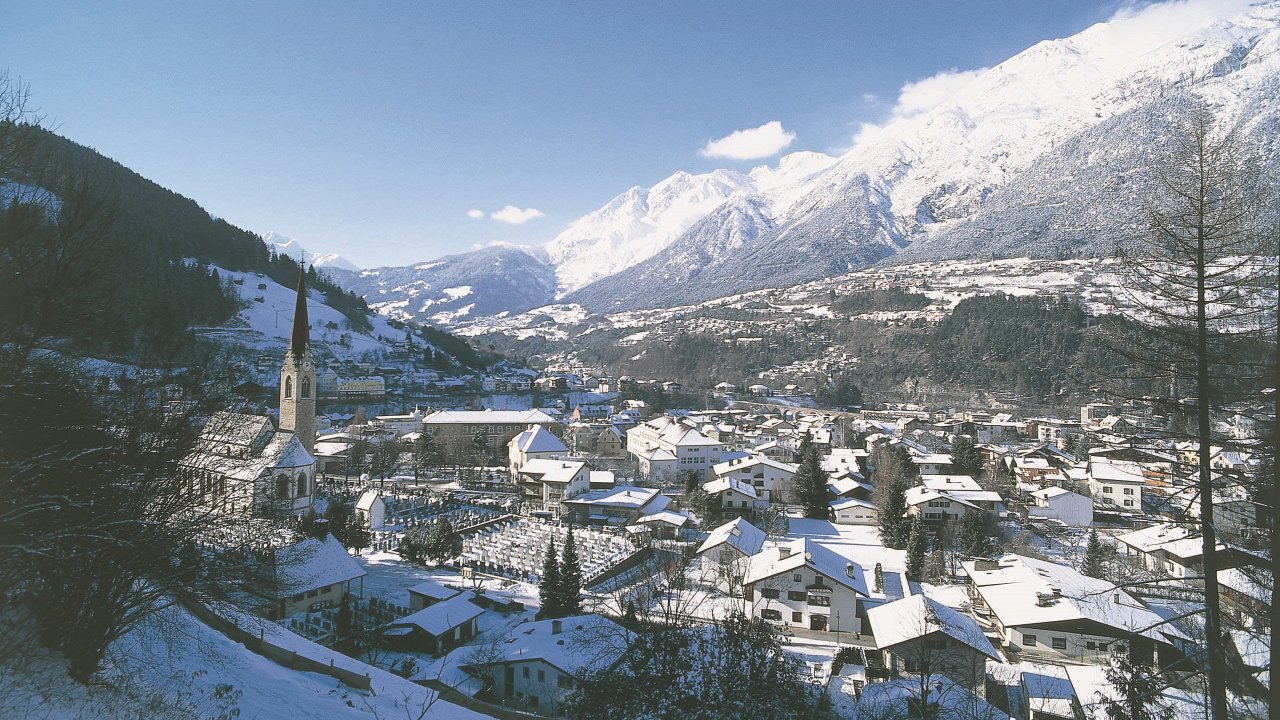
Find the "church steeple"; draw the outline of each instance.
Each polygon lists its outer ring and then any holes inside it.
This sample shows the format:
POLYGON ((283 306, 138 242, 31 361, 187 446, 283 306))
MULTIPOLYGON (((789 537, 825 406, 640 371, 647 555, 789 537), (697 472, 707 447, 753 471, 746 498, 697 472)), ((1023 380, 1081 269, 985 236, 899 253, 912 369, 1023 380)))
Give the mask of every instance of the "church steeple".
POLYGON ((290 348, 291 353, 300 356, 309 346, 309 323, 307 311, 307 295, 305 283, 306 272, 304 267, 300 267, 290 348))
POLYGON ((284 356, 280 378, 280 429, 293 432, 308 450, 313 452, 315 436, 315 412, 316 370, 309 344, 309 327, 305 278, 305 264, 300 270, 290 343, 284 356))

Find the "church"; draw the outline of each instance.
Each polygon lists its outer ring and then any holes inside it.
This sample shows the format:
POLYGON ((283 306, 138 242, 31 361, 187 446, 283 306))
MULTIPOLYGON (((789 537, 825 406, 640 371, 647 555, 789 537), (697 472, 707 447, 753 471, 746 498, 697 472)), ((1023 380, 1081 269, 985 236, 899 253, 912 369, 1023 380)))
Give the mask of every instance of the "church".
POLYGON ((181 461, 180 479, 188 493, 200 495, 207 506, 224 512, 276 517, 305 515, 312 509, 316 477, 316 461, 313 454, 316 431, 316 368, 310 347, 305 273, 302 269, 299 276, 296 304, 290 340, 281 368, 279 426, 278 430, 269 417, 231 412, 217 412, 203 428, 193 452, 181 461))

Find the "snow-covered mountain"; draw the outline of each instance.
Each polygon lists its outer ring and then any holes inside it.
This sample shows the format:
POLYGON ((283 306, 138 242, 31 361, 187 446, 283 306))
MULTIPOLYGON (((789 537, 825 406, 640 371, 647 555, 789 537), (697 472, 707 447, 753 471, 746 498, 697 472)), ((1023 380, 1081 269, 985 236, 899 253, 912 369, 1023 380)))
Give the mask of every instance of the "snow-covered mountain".
MULTIPOLYGON (((1145 189, 1172 122, 1185 113, 1189 98, 1203 99, 1225 124, 1238 126, 1245 149, 1265 173, 1280 174, 1280 0, 1268 0, 1223 21, 1204 3, 1166 3, 1124 13, 1068 38, 1041 42, 991 69, 946 73, 906 86, 889 120, 863 128, 840 158, 803 151, 745 173, 723 169, 700 175, 679 172, 649 188, 633 188, 573 223, 546 246, 546 259, 536 258, 512 303, 500 297, 472 306, 468 318, 519 310, 531 301, 575 303, 592 312, 668 306, 837 275, 874 264, 944 259, 1030 256, 1044 258, 1106 253, 1144 230, 1145 189), (545 292, 547 272, 554 276, 551 292, 545 292)), ((478 299, 489 267, 461 256, 444 259, 482 274, 468 279, 456 274, 450 282, 471 287, 478 299)), ((379 288, 388 304, 409 300, 407 288, 384 282, 379 288)), ((405 301, 403 312, 428 320, 436 305, 416 309, 405 301)), ((504 280, 494 291, 511 294, 504 280)))
POLYGON ((360 271, 330 270, 329 275, 342 286, 363 296, 371 308, 384 315, 398 319, 414 319, 442 326, 450 326, 479 317, 521 312, 551 302, 554 297, 556 285, 554 270, 547 262, 541 250, 512 245, 495 245, 466 253, 449 256, 407 267, 386 267, 360 271))
POLYGON ((268 232, 263 237, 269 248, 274 249, 278 254, 288 256, 296 260, 301 260, 305 254, 307 263, 319 269, 358 271, 360 268, 336 253, 314 254, 306 250, 296 239, 284 236, 274 232, 268 232))
POLYGON ((1166 34, 1161 28, 1139 33, 1124 20, 1096 25, 1071 38, 1043 42, 988 70, 952 76, 953 90, 927 108, 904 113, 882 126, 865 130, 835 165, 801 183, 781 185, 793 199, 770 208, 769 221, 743 225, 740 214, 723 206, 670 245, 671 251, 566 296, 591 311, 663 306, 769 287, 779 287, 845 272, 879 261, 1031 255, 1037 257, 1104 253, 1144 228, 1142 188, 1171 121, 1184 112, 1190 95, 1205 99, 1224 123, 1240 125, 1245 146, 1267 168, 1280 171, 1280 4, 1271 1, 1232 19, 1166 34), (699 243, 737 231, 736 250, 705 263, 696 262, 699 243), (638 279, 683 278, 679 285, 653 284, 637 287, 638 279))

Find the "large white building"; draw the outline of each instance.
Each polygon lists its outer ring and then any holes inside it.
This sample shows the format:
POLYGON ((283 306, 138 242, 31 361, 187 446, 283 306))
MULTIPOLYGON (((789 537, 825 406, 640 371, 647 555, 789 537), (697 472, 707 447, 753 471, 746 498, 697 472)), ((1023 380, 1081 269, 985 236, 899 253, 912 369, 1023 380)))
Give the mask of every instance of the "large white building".
POLYGON ((1026 506, 1029 517, 1044 518, 1058 520, 1072 527, 1087 527, 1092 525, 1093 517, 1093 499, 1055 486, 1035 490, 1031 494, 1035 504, 1026 506))
POLYGON ((791 490, 794 477, 798 469, 797 465, 774 460, 762 455, 751 455, 744 458, 739 458, 715 464, 711 469, 717 479, 730 480, 753 486, 757 495, 767 502, 784 502, 791 490))
POLYGON ((711 469, 719 461, 723 446, 718 442, 707 437, 696 429, 666 415, 635 426, 627 431, 627 447, 629 452, 636 457, 640 472, 653 478, 673 482, 691 471, 700 481, 710 479, 711 469))
POLYGON ((1143 489, 1146 483, 1141 466, 1133 463, 1111 462, 1103 462, 1092 460, 1088 463, 1089 486, 1095 505, 1133 512, 1141 512, 1143 489))

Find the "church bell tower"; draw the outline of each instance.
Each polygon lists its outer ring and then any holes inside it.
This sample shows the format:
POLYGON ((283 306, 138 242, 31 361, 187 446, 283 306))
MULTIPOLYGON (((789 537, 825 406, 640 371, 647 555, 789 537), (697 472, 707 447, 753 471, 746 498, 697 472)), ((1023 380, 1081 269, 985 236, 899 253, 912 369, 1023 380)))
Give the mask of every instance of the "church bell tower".
POLYGON ((280 430, 293 432, 309 452, 313 452, 316 429, 315 412, 316 370, 309 344, 309 327, 304 265, 300 270, 290 343, 284 357, 280 379, 280 430))

